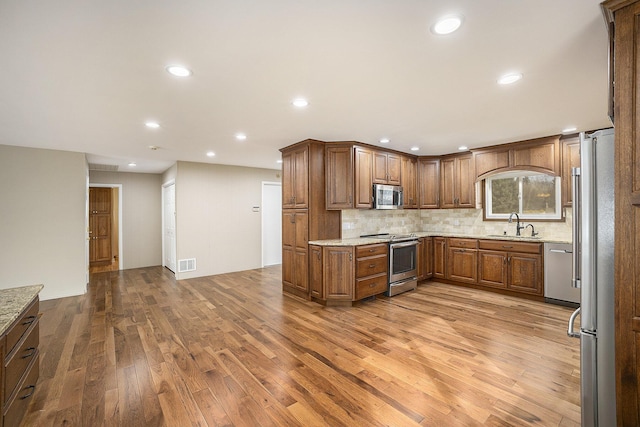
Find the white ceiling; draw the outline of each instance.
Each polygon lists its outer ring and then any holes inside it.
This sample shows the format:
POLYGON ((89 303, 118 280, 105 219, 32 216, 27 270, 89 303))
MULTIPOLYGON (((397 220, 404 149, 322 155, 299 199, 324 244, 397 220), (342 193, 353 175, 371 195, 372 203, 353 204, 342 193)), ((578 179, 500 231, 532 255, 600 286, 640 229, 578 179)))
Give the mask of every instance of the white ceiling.
POLYGON ((0 11, 0 144, 86 152, 91 163, 118 165, 121 171, 162 172, 178 160, 279 169, 280 148, 307 138, 329 141, 352 140, 378 145, 381 137, 390 138, 389 148, 425 155, 455 152, 463 144, 472 148, 557 134, 570 125, 583 131, 610 126, 607 116, 607 35, 598 0, 155 0, 85 1, 1 0, 0 11), (464 14, 464 25, 451 36, 435 36, 429 29, 439 16, 452 13, 464 14), (181 63, 193 69, 193 77, 180 79, 167 74, 165 65, 181 63), (496 80, 508 71, 523 72, 524 78, 512 86, 498 86, 496 80), (303 95, 311 103, 304 111, 292 107, 291 99, 303 95), (156 130, 146 128, 143 123, 153 118, 162 125, 156 130), (240 143, 233 136, 242 131, 249 137, 240 143), (210 149, 217 154, 211 159, 204 154, 210 149), (138 164, 134 169, 126 165, 133 160, 138 164))

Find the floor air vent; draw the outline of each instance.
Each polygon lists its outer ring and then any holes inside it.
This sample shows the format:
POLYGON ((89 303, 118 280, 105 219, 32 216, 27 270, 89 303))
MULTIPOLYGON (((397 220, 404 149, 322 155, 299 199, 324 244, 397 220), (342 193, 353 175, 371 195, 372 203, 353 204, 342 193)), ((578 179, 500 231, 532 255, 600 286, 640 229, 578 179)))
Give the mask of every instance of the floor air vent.
POLYGON ((193 258, 191 259, 187 259, 179 260, 178 263, 178 272, 184 272, 195 271, 196 269, 196 260, 197 259, 193 258))

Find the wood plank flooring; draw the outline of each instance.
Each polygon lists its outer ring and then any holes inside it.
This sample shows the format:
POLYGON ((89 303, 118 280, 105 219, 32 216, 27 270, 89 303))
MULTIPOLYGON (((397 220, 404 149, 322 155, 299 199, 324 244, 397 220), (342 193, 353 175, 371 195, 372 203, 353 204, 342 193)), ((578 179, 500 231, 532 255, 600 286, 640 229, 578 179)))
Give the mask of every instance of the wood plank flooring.
POLYGON ((579 381, 579 340, 566 337, 566 323, 572 309, 434 282, 420 285, 417 290, 390 298, 380 298, 352 307, 329 308, 281 294, 281 270, 279 266, 176 282, 171 272, 159 267, 93 274, 87 295, 42 302, 40 380, 23 426, 495 426, 543 425, 548 426, 580 426, 579 381))

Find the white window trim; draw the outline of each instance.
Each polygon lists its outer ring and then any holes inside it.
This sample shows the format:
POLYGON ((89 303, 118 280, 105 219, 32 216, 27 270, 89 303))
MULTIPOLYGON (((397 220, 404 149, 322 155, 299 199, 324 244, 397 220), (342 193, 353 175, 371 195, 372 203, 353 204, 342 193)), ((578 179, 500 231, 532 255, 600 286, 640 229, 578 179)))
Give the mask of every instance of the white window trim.
MULTIPOLYGON (((502 174, 497 174, 485 179, 485 219, 508 219, 511 213, 503 214, 494 214, 492 211, 491 189, 492 179, 496 179, 513 178, 522 176, 543 175, 538 173, 527 171, 518 171, 502 174)), ((555 180, 556 210, 554 214, 526 214, 522 213, 522 180, 519 180, 519 205, 518 214, 521 220, 562 220, 562 212, 561 181, 560 177, 554 176, 555 180)))

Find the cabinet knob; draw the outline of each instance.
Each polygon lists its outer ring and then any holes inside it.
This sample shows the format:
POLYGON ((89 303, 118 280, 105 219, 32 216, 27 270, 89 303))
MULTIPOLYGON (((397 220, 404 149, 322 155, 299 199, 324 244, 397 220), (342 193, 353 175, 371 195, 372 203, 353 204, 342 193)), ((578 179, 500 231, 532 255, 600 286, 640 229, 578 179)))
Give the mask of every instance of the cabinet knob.
POLYGON ((371 264, 370 263, 369 268, 375 268, 375 264, 371 264))

